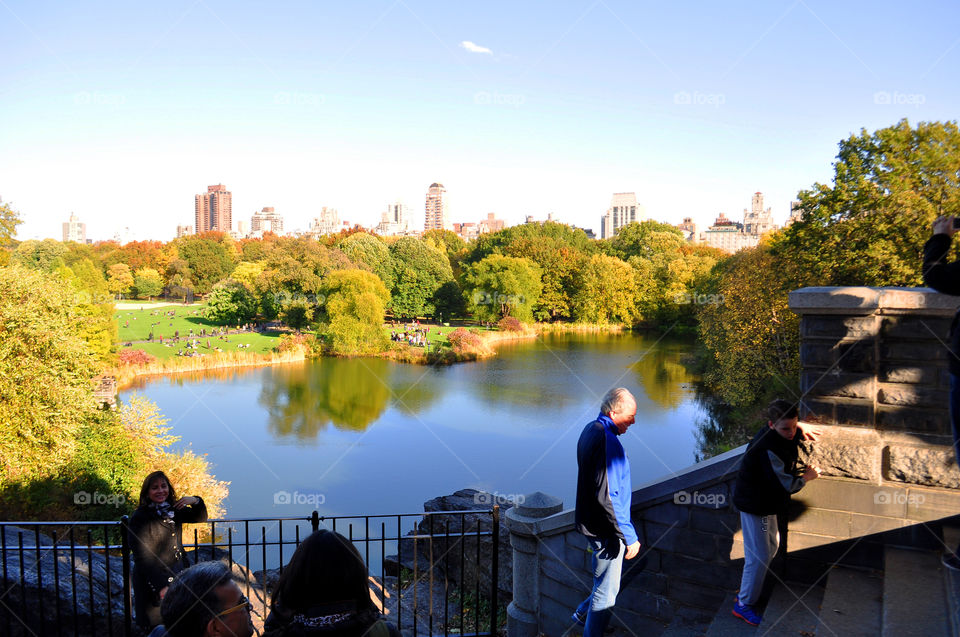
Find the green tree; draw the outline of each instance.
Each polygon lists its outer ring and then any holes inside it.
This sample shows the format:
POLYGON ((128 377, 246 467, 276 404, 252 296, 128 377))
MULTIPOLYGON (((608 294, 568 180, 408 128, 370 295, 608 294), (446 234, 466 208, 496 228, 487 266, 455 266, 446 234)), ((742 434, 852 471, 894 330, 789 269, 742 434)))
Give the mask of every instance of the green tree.
POLYGON ((305 300, 299 299, 295 299, 285 303, 279 313, 279 316, 282 322, 289 327, 299 332, 311 323, 314 313, 314 306, 305 300))
POLYGON ((383 327, 385 308, 390 298, 389 294, 381 279, 372 273, 361 270, 340 270, 333 272, 327 277, 325 287, 326 298, 321 319, 325 324, 325 334, 334 352, 349 355, 373 353, 384 350, 388 343, 383 327))
POLYGON ((236 325, 248 322, 256 316, 258 305, 258 301, 251 291, 241 282, 231 279, 227 279, 216 284, 207 297, 206 316, 212 320, 221 324, 236 325))
POLYGON ((235 267, 227 248, 222 242, 202 235, 194 235, 177 239, 175 243, 178 256, 188 264, 194 291, 203 294, 209 292, 216 283, 228 277, 235 267))
POLYGON ((134 287, 139 298, 151 298, 160 295, 163 290, 163 281, 158 271, 152 268, 147 267, 143 267, 135 271, 134 278, 134 287))
POLYGON ((69 284, 35 271, 15 265, 0 269, 0 321, 3 337, 0 341, 0 393, 4 398, 0 403, 0 422, 6 423, 0 430, 0 485, 46 474, 48 467, 63 464, 74 452, 79 431, 94 410, 92 378, 97 371, 96 363, 80 334, 82 320, 75 308, 75 291, 69 284))
POLYGON ((580 274, 578 290, 573 300, 574 314, 578 321, 603 324, 611 322, 631 323, 636 316, 638 295, 638 288, 633 268, 616 257, 598 254, 593 255, 580 274))
POLYGON ((388 290, 393 286, 394 278, 394 265, 389 249, 381 239, 364 232, 356 232, 341 240, 338 246, 354 263, 365 265, 382 280, 388 290))
POLYGON ((120 296, 130 290, 134 284, 134 279, 129 267, 123 263, 117 263, 108 267, 107 274, 107 283, 109 290, 120 298, 120 296))
POLYGON ((390 252, 394 262, 394 286, 391 292, 391 307, 395 315, 401 317, 413 317, 432 316, 436 313, 435 295, 444 283, 453 280, 453 274, 447 256, 442 252, 428 243, 412 237, 403 237, 391 245, 390 252))
POLYGON ((181 297, 186 301, 187 297, 192 295, 194 291, 193 276, 188 264, 185 260, 177 258, 170 261, 165 272, 166 281, 167 281, 166 293, 174 297, 181 297))
POLYGON ((773 248, 779 260, 789 260, 799 264, 806 285, 922 286, 921 251, 935 216, 960 212, 960 134, 956 122, 922 122, 913 128, 905 118, 896 125, 869 133, 865 130, 840 142, 831 185, 816 184, 798 194, 803 217, 775 238, 773 248))
POLYGON ((19 212, 13 209, 9 203, 0 203, 0 248, 6 248, 11 245, 16 235, 16 229, 22 222, 19 212))
POLYGON ((107 363, 111 355, 115 350, 118 328, 114 315, 114 303, 106 282, 100 270, 87 258, 83 258, 69 267, 65 266, 58 271, 61 278, 69 283, 75 291, 74 300, 75 309, 80 320, 80 328, 79 333, 93 354, 103 363, 107 363))
POLYGON ((264 269, 264 264, 259 262, 242 261, 236 267, 230 277, 230 278, 240 282, 247 286, 251 291, 255 289, 256 281, 264 269))
POLYGON ((66 245, 52 239, 45 239, 41 241, 28 240, 19 244, 12 255, 12 262, 37 270, 49 273, 65 264, 64 257, 68 252, 66 245))
POLYGON ((531 321, 534 307, 538 301, 542 288, 540 267, 528 259, 492 254, 479 262, 467 268, 464 273, 464 292, 468 300, 469 308, 481 321, 496 321, 505 316, 512 316, 523 321, 531 321))

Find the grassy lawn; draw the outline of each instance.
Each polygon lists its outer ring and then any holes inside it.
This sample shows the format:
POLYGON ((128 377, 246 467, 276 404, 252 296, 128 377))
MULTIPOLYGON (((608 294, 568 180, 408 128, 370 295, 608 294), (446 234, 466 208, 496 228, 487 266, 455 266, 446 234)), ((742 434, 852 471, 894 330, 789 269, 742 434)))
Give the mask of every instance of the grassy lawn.
MULTIPOLYGON (((211 330, 223 326, 202 316, 203 305, 175 305, 152 309, 145 304, 143 310, 135 309, 120 309, 114 314, 118 324, 119 341, 121 349, 125 348, 125 343, 134 342, 130 349, 141 349, 160 359, 174 357, 185 345, 191 328, 197 336, 201 329, 211 330), (167 345, 172 338, 177 330, 180 334, 180 343, 167 345), (135 343, 147 339, 152 331, 154 338, 153 343, 135 343), (164 344, 158 343, 161 335, 164 339, 164 344)), ((227 342, 211 336, 197 337, 200 342, 198 352, 203 354, 216 352, 214 348, 220 347, 224 352, 239 351, 254 353, 270 352, 278 343, 279 333, 269 332, 265 334, 255 333, 229 334, 227 342), (249 344, 250 348, 238 348, 238 344, 249 344), (206 347, 209 340, 210 348, 206 347)))

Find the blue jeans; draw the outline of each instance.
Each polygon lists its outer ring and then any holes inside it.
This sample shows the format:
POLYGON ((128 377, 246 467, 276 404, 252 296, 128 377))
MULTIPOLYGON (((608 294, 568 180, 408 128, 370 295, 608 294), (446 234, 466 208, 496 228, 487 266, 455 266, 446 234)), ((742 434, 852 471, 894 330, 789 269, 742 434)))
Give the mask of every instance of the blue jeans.
POLYGON ((600 539, 587 537, 588 547, 592 552, 592 562, 594 578, 592 593, 577 607, 577 614, 586 615, 583 637, 601 637, 608 624, 619 591, 623 561, 626 548, 622 540, 616 537, 606 542, 610 545, 609 550, 600 539), (612 555, 613 549, 616 549, 616 555, 612 555))

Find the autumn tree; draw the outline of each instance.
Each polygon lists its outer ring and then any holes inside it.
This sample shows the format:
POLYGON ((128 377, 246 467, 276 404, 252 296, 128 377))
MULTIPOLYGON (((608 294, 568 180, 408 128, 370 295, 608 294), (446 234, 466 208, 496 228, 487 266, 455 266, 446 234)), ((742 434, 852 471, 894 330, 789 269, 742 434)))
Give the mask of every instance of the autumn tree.
POLYGON ((108 267, 107 274, 107 283, 108 287, 112 293, 116 294, 118 298, 131 289, 134 283, 134 278, 130 271, 130 267, 123 263, 117 263, 108 267))
POLYGON ((163 290, 163 279, 157 270, 149 267, 142 267, 134 273, 134 286, 137 296, 141 298, 151 298, 160 295, 163 290))
POLYGON ((372 273, 357 269, 335 271, 329 274, 325 282, 325 302, 319 317, 324 326, 323 331, 333 351, 340 354, 364 354, 382 351, 388 343, 383 327, 385 308, 390 299, 389 292, 379 277, 372 273))
POLYGON ((578 290, 573 300, 574 314, 578 321, 592 323, 632 323, 637 313, 637 285, 634 270, 620 259, 608 255, 595 254, 580 272, 578 290))
POLYGON ((236 325, 248 322, 256 316, 258 307, 258 301, 251 291, 241 282, 231 279, 227 279, 216 284, 207 297, 207 305, 204 311, 207 317, 216 322, 223 324, 236 325))
POLYGON ((453 280, 453 274, 447 256, 435 247, 416 238, 404 237, 392 244, 390 250, 394 265, 394 286, 391 292, 391 308, 396 316, 407 317, 432 316, 436 313, 435 295, 444 283, 453 280))
POLYGON ((393 286, 394 278, 394 264, 388 248, 384 242, 379 238, 364 232, 351 233, 337 245, 354 263, 365 265, 382 280, 388 290, 393 286))
POLYGON ((233 270, 234 264, 228 251, 224 244, 213 236, 201 235, 193 235, 178 239, 174 242, 176 247, 178 257, 187 263, 192 274, 191 279, 194 290, 202 295, 209 292, 216 283, 228 277, 233 270))

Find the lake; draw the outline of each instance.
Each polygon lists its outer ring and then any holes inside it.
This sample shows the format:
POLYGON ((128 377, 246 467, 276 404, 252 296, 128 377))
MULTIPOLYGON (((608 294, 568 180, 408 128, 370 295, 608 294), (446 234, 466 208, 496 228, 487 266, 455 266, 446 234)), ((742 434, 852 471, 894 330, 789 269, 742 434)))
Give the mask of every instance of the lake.
POLYGON ((425 500, 469 486, 506 496, 540 491, 563 498, 565 507, 573 507, 576 486, 576 443, 583 426, 597 415, 603 394, 613 386, 626 386, 637 396, 637 421, 621 439, 631 463, 634 486, 668 474, 695 462, 697 422, 707 416, 694 399, 694 378, 681 362, 692 351, 692 343, 648 334, 547 335, 535 340, 501 345, 498 356, 479 362, 437 367, 398 364, 377 358, 323 359, 295 364, 149 379, 122 393, 122 399, 138 393, 155 402, 181 440, 175 446, 207 455, 217 478, 231 482, 225 506, 228 517, 302 516, 317 508, 325 516, 419 512, 425 500))

